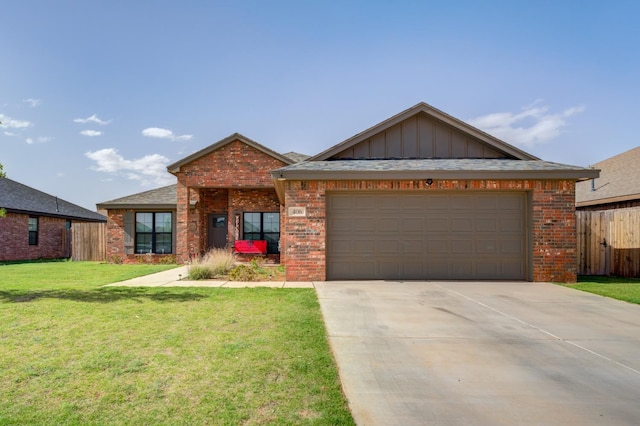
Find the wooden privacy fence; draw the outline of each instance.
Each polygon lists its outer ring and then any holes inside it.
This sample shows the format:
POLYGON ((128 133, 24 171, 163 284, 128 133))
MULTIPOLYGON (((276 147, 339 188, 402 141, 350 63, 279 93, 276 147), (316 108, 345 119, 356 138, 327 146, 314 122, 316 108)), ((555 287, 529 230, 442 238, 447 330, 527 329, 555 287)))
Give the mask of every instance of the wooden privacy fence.
POLYGON ((90 222, 74 222, 71 227, 71 244, 72 260, 77 261, 106 261, 106 223, 90 222))
POLYGON ((578 275, 612 275, 626 277, 640 277, 640 208, 622 208, 624 209, 593 211, 577 211, 578 275))

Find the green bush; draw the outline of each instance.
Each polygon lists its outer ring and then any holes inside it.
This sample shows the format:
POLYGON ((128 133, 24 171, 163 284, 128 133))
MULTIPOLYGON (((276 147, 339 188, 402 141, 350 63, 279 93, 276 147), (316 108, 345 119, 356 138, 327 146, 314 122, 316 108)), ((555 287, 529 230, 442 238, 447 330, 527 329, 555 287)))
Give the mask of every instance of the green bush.
POLYGON ((236 266, 229 271, 229 276, 230 280, 235 281, 254 281, 258 278, 258 274, 256 272, 255 268, 242 264, 236 266))
POLYGON ((158 263, 161 264, 174 264, 176 263, 176 259, 175 255, 167 255, 162 257, 161 256, 158 260, 158 263))
POLYGON ((200 280, 211 279, 213 276, 211 270, 208 266, 204 265, 193 265, 189 267, 189 278, 193 280, 200 280))

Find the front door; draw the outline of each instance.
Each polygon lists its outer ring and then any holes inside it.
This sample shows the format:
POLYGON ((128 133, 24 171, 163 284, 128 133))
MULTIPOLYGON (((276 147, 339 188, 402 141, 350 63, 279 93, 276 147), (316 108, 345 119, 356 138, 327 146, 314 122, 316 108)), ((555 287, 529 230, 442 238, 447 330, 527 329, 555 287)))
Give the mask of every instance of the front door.
POLYGON ((227 218, 226 214, 215 214, 209 215, 208 224, 208 248, 225 248, 227 243, 228 228, 227 225, 227 218))

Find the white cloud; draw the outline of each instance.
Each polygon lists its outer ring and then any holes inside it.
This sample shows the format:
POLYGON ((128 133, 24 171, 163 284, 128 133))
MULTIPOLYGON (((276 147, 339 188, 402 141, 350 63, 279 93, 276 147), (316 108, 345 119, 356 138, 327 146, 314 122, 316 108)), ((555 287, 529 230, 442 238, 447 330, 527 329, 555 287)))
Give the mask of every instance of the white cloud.
POLYGON ((26 103, 33 108, 38 106, 43 102, 39 99, 34 99, 30 98, 28 99, 24 99, 23 102, 26 103))
POLYGON ((19 136, 19 134, 11 132, 5 131, 4 134, 5 136, 16 137, 14 136, 19 136))
POLYGON ((46 136, 39 136, 36 138, 29 138, 25 139, 25 142, 30 145, 32 145, 38 143, 45 143, 50 142, 54 139, 53 138, 46 136))
POLYGON ((54 138, 48 137, 38 137, 34 139, 32 138, 26 138, 26 140, 25 140, 27 144, 46 143, 51 141, 54 138))
POLYGON ((80 132, 81 135, 86 136, 93 137, 97 136, 101 136, 103 133, 102 131, 90 130, 84 130, 80 132))
POLYGON ((175 135, 171 130, 160 128, 154 127, 150 127, 152 128, 147 128, 142 131, 143 136, 164 139, 168 139, 174 141, 186 141, 191 139, 193 135, 175 135))
POLYGON ((13 128, 15 129, 20 128, 24 128, 34 126, 31 122, 24 120, 17 120, 5 115, 0 113, 0 127, 7 128, 13 128))
POLYGON ((164 185, 170 184, 175 182, 175 178, 167 172, 166 166, 169 164, 169 159, 161 155, 157 154, 148 155, 138 159, 132 160, 127 160, 113 148, 107 148, 92 152, 86 152, 85 156, 95 161, 97 166, 92 167, 94 170, 111 174, 126 177, 127 179, 139 181, 145 185, 151 184, 164 185))
POLYGON ((89 123, 95 123, 101 125, 105 125, 110 124, 111 120, 106 121, 99 119, 95 113, 91 116, 86 118, 77 118, 73 120, 76 123, 84 124, 89 123))
POLYGON ((528 147, 547 142, 559 136, 567 125, 566 119, 585 110, 585 106, 577 106, 566 109, 562 112, 553 114, 549 112, 549 106, 539 106, 541 100, 537 100, 532 104, 526 107, 520 113, 502 112, 489 114, 471 119, 468 123, 511 144, 527 146, 528 147))

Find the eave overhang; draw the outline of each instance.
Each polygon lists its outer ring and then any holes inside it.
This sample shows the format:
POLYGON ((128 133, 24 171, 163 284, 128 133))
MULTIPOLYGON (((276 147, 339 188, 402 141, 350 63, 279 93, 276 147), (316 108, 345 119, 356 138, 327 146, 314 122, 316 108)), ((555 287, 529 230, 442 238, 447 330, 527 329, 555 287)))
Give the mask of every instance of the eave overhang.
POLYGON ((32 216, 36 216, 56 218, 72 220, 87 222, 106 222, 107 218, 102 219, 96 218, 90 218, 84 217, 65 214, 59 214, 48 212, 42 212, 31 210, 23 210, 17 209, 5 208, 7 213, 18 214, 23 214, 32 216))
POLYGON ((587 178, 597 177, 597 173, 586 176, 584 172, 573 170, 531 171, 523 171, 462 170, 458 171, 436 170, 406 171, 342 171, 338 172, 305 170, 295 170, 276 173, 272 173, 273 179, 298 180, 403 180, 428 179, 427 178, 443 180, 512 180, 516 179, 539 180, 579 180, 587 178))
POLYGON ((284 181, 289 180, 305 181, 350 180, 497 180, 578 180, 598 178, 600 170, 541 161, 468 159, 455 160, 430 160, 357 160, 304 162, 272 171, 271 173, 280 202, 284 204, 284 181))
POLYGON ((584 201, 576 203, 576 207, 585 207, 599 205, 609 204, 629 201, 640 200, 640 194, 630 194, 632 195, 619 196, 599 199, 584 201))
POLYGON ((177 204, 143 204, 139 203, 125 204, 114 204, 104 203, 102 204, 97 204, 96 206, 98 210, 127 210, 131 209, 142 210, 177 210, 177 204))

